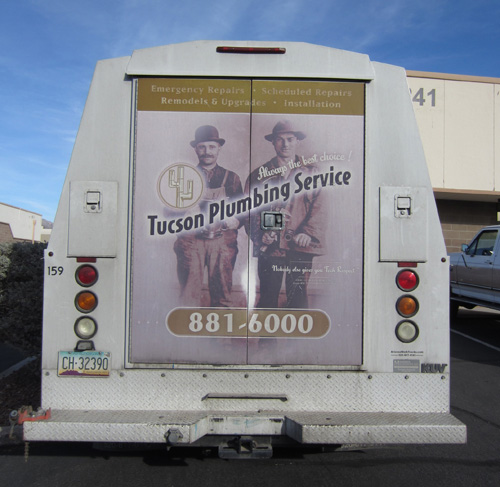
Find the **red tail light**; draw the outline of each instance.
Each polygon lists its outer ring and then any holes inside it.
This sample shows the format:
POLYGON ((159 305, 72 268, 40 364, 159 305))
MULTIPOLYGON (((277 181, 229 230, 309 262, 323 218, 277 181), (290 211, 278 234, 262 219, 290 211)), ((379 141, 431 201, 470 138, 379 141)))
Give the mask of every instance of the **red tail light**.
POLYGON ((407 292, 412 291, 418 287, 419 281, 418 275, 413 271, 406 269, 401 271, 397 274, 396 281, 397 284, 400 289, 407 292))
POLYGON ((97 271, 93 266, 87 265, 82 265, 76 270, 75 278, 79 285, 84 286, 82 287, 87 287, 91 286, 96 283, 98 279, 98 275, 97 271))
POLYGON ((256 47, 234 46, 218 46, 215 51, 219 53, 248 54, 286 54, 286 48, 270 47, 256 47))

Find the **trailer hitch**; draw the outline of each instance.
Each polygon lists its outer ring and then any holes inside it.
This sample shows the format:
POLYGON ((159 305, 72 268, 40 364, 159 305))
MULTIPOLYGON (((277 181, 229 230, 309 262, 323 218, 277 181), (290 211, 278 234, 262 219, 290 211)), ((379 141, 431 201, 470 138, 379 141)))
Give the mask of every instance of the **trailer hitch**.
POLYGON ((168 446, 172 446, 177 444, 183 439, 183 435, 179 429, 173 428, 168 430, 166 434, 164 435, 168 446))
POLYGON ((228 441, 226 445, 219 445, 218 452, 219 457, 225 459, 267 459, 272 457, 273 450, 270 441, 265 442, 260 439, 259 443, 255 437, 245 436, 240 436, 228 441))

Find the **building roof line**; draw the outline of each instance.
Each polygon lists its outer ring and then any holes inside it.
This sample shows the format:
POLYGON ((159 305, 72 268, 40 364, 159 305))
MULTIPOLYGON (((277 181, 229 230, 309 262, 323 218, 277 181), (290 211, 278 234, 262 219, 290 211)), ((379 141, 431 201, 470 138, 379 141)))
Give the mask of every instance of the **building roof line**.
POLYGON ((6 203, 0 202, 0 205, 6 206, 14 209, 39 216, 43 216, 41 214, 28 210, 11 205, 6 203))
POLYGON ((490 77, 486 77, 466 75, 451 74, 417 71, 407 70, 406 72, 408 77, 410 77, 436 79, 462 81, 476 82, 481 83, 500 84, 500 78, 490 77))
POLYGON ((433 189, 434 195, 436 199, 458 200, 465 201, 488 202, 500 202, 500 191, 473 190, 441 188, 434 187, 433 189))

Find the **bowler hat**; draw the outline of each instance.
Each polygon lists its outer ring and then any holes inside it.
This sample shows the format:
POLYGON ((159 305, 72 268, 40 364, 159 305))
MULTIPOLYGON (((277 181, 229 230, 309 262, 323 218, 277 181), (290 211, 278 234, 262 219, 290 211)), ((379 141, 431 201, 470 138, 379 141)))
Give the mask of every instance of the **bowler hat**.
POLYGON ((209 125, 205 125, 198 128, 195 133, 195 140, 191 141, 190 143, 193 148, 199 143, 201 142, 214 141, 218 142, 221 146, 225 144, 225 140, 219 137, 219 133, 217 129, 213 126, 209 125))
POLYGON ((273 129, 271 134, 265 136, 265 139, 272 142, 278 134, 283 133, 293 133, 298 140, 302 140, 306 138, 305 133, 296 130, 290 121, 286 120, 282 120, 275 125, 273 129))

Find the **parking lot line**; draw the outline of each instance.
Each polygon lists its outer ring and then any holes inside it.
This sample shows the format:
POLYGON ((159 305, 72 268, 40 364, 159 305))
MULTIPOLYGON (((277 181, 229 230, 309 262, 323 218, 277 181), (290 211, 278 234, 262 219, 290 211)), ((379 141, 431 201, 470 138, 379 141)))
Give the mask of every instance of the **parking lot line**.
POLYGON ((478 339, 470 336, 461 332, 451 329, 450 330, 450 331, 456 334, 460 335, 473 341, 483 345, 496 351, 500 352, 500 348, 494 346, 478 339))

